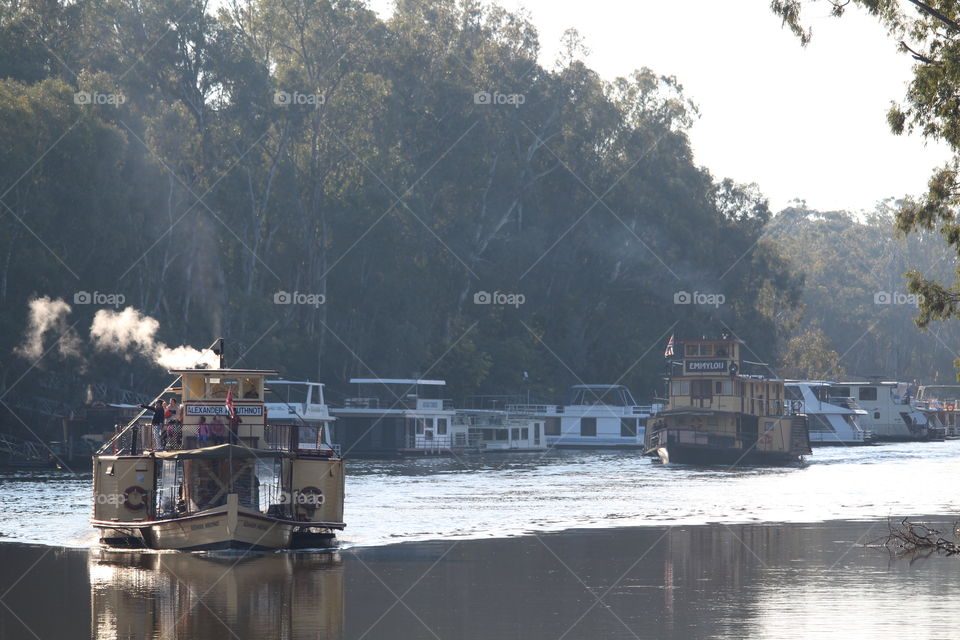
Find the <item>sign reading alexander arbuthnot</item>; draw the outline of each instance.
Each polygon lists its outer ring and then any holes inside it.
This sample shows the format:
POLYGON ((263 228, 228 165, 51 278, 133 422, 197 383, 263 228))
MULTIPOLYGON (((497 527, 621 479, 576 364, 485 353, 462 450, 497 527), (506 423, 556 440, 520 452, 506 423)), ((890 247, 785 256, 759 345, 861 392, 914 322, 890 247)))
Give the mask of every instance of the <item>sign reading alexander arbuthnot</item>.
MULTIPOLYGON (((228 408, 224 405, 187 405, 186 410, 186 415, 218 415, 225 416, 229 415, 228 408)), ((234 407, 236 416, 259 416, 263 415, 263 406, 249 406, 237 405, 234 407)))
POLYGON ((690 374, 725 373, 728 371, 729 360, 684 360, 684 367, 685 373, 690 374))

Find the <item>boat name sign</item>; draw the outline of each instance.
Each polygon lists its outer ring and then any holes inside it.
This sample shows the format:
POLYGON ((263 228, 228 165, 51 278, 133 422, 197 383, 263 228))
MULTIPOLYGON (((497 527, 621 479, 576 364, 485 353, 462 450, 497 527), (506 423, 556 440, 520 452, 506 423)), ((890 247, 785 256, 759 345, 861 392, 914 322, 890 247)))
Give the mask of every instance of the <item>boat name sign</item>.
MULTIPOLYGON (((187 405, 186 410, 186 415, 228 415, 228 408, 224 405, 187 405)), ((256 406, 248 406, 238 405, 234 407, 235 414, 239 416, 259 416, 263 415, 263 407, 258 405, 256 406)))
POLYGON ((723 373, 728 371, 729 360, 696 360, 684 360, 685 373, 691 374, 702 373, 723 373))

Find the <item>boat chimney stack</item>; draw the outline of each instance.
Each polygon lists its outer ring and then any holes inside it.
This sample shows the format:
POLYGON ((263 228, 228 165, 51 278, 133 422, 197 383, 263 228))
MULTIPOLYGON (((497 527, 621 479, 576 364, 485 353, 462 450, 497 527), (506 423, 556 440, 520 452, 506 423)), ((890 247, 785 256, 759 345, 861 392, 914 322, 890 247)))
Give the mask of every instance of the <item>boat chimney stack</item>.
POLYGON ((218 338, 213 349, 214 354, 219 355, 219 369, 225 369, 224 352, 224 339, 222 338, 218 338))

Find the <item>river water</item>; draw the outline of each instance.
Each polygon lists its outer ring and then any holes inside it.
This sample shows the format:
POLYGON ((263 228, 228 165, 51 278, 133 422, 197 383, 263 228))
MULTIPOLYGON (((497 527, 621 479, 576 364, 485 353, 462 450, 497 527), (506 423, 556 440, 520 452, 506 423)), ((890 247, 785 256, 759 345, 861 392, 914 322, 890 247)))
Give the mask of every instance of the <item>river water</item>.
POLYGON ((340 551, 241 555, 102 551, 85 521, 90 513, 90 477, 57 472, 0 473, 0 549, 0 638, 548 638, 957 638, 960 610, 951 601, 960 591, 960 557, 897 558, 867 543, 886 532, 888 516, 921 516, 948 529, 960 508, 960 441, 817 450, 803 468, 727 470, 655 465, 633 453, 572 452, 402 461, 352 461, 348 464, 346 522, 340 551))

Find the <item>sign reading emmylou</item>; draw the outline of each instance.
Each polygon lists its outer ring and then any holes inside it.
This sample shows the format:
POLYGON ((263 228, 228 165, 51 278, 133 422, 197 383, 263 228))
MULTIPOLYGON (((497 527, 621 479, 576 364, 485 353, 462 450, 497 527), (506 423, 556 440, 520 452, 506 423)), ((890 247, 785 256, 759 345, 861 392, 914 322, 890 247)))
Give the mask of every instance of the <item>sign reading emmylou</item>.
POLYGON ((724 373, 728 373, 729 360, 691 360, 689 359, 684 361, 684 369, 686 374, 701 374, 724 373))
MULTIPOLYGON (((187 405, 186 410, 186 415, 214 415, 227 416, 229 413, 225 405, 187 405)), ((236 405, 234 408, 236 416, 259 416, 263 415, 263 406, 252 406, 236 405)))

